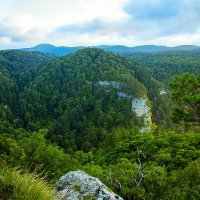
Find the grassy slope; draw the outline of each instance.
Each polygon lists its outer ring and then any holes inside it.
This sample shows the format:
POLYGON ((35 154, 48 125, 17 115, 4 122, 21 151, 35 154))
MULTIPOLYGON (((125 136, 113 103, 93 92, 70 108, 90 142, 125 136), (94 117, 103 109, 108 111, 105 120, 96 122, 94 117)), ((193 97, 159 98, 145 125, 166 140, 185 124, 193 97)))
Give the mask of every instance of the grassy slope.
POLYGON ((44 180, 40 178, 36 175, 35 174, 23 173, 19 170, 14 169, 10 169, 6 167, 1 167, 0 170, 0 199, 3 200, 11 199, 20 200, 54 200, 56 199, 52 188, 49 186, 47 184, 44 180))

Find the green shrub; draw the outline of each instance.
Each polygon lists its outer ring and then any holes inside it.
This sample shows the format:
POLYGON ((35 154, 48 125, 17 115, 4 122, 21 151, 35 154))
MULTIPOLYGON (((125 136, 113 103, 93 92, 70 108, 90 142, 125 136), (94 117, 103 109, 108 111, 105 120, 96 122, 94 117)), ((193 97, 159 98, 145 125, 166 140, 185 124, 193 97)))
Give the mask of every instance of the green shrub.
POLYGON ((22 173, 22 171, 15 169, 10 169, 6 167, 2 167, 0 170, 0 199, 3 200, 9 199, 22 200, 55 200, 56 198, 53 189, 49 186, 47 184, 43 179, 38 177, 39 176, 33 173, 32 174, 26 173, 22 173))

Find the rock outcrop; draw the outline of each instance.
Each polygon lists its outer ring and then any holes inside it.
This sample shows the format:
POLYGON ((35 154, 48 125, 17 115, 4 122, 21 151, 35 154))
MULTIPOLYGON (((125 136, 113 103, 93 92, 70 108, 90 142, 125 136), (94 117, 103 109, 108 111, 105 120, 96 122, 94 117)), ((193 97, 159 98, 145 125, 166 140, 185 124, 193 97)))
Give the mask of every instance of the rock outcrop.
POLYGON ((97 178, 91 176, 85 173, 84 171, 79 170, 77 171, 72 171, 61 177, 59 181, 56 182, 56 190, 58 198, 64 200, 115 200, 123 200, 122 198, 111 191, 97 178))
POLYGON ((150 108, 147 104, 147 100, 144 98, 134 98, 133 96, 126 94, 122 92, 117 92, 118 97, 121 98, 125 98, 132 99, 132 111, 135 112, 137 117, 143 117, 144 121, 144 128, 143 126, 140 130, 141 133, 144 133, 146 131, 151 130, 151 128, 150 124, 152 123, 150 113, 151 113, 150 108))
POLYGON ((132 112, 133 110, 136 114, 136 116, 140 117, 144 117, 144 127, 141 128, 140 131, 142 133, 148 130, 151 130, 151 128, 149 124, 151 123, 151 116, 149 115, 150 111, 150 109, 148 105, 147 106, 147 101, 146 99, 142 99, 134 98, 132 101, 132 112))
MULTIPOLYGON (((150 108, 147 103, 147 99, 143 98, 136 98, 132 95, 131 94, 127 94, 122 91, 123 85, 122 83, 113 81, 99 81, 98 83, 103 86, 111 86, 116 89, 118 89, 118 90, 117 94, 119 98, 127 98, 132 100, 132 111, 136 113, 136 116, 140 118, 143 117, 144 121, 144 125, 140 130, 141 133, 145 133, 144 132, 152 129, 151 125, 149 125, 153 123, 152 122, 150 114, 151 113, 150 108), (121 88, 121 92, 120 90, 121 88)), ((161 90, 160 94, 162 95, 165 94, 165 90, 161 90)))

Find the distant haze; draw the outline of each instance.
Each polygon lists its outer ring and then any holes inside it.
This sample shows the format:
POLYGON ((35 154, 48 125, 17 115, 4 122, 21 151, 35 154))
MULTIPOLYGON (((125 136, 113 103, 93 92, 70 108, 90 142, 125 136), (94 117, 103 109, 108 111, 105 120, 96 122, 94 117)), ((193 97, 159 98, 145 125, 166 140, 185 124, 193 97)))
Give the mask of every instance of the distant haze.
MULTIPOLYGON (((161 52, 184 51, 193 51, 200 52, 200 48, 199 46, 189 45, 184 45, 172 47, 163 46, 149 45, 137 46, 133 47, 129 47, 122 45, 101 45, 97 46, 89 46, 90 47, 93 47, 103 49, 107 51, 111 51, 117 53, 123 53, 142 52, 150 52, 148 53, 155 52, 161 52)), ((85 48, 87 48, 88 46, 78 46, 72 47, 58 46, 54 46, 50 44, 39 44, 39 45, 29 48, 24 48, 21 50, 30 51, 39 51, 41 52, 53 54, 58 56, 62 56, 67 54, 72 53, 78 50, 85 48)))
POLYGON ((0 1, 0 49, 19 48, 34 46, 40 43, 50 43, 57 46, 74 46, 113 45, 124 45, 128 46, 147 45, 151 44, 168 46, 189 45, 200 45, 200 5, 198 0, 104 0, 38 0, 7 0, 5 1, 0 1))

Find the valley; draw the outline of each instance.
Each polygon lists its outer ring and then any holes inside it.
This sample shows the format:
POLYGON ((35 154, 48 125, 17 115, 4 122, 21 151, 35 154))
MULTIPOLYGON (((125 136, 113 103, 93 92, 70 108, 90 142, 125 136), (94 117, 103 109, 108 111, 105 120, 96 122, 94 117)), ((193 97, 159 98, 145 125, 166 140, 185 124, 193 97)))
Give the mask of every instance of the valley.
MULTIPOLYGON (((97 48, 82 48, 63 56, 57 56, 61 53, 45 52, 40 52, 20 50, 8 50, 0 51, 0 164, 4 170, 0 173, 0 177, 13 176, 18 172, 9 172, 4 166, 19 167, 24 172, 44 173, 49 184, 53 184, 63 175, 71 171, 82 170, 92 176, 97 177, 117 194, 126 200, 143 199, 181 199, 195 199, 199 198, 200 130, 199 123, 200 67, 199 56, 193 48, 173 51, 151 52, 126 52, 116 53, 97 48)), ((4 190, 0 191, 0 195, 6 195, 6 189, 16 182, 8 182, 3 178, 0 184, 4 184, 4 190)))

